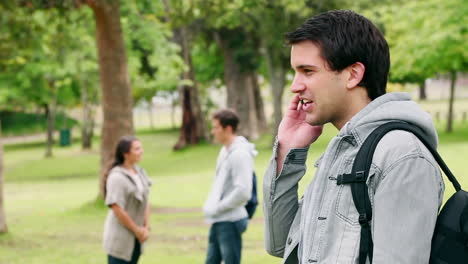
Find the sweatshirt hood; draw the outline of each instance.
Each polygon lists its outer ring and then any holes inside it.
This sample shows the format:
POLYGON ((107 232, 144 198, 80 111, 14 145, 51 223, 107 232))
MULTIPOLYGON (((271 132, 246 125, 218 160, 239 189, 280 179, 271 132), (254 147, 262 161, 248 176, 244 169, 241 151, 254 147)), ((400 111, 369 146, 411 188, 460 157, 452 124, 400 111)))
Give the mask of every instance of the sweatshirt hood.
POLYGON ((433 124, 431 116, 420 107, 416 102, 412 101, 408 93, 395 92, 391 93, 385 94, 373 100, 363 109, 359 112, 349 121, 345 125, 339 132, 339 136, 353 135, 355 137, 361 142, 377 127, 385 123, 393 121, 402 121, 417 126, 422 130, 432 147, 437 148, 438 140, 437 132, 433 124))
POLYGON ((258 153, 256 149, 255 150, 255 145, 247 140, 245 137, 241 136, 237 136, 231 144, 231 145, 229 148, 229 152, 231 152, 238 149, 241 149, 249 153, 253 157, 255 157, 258 153))

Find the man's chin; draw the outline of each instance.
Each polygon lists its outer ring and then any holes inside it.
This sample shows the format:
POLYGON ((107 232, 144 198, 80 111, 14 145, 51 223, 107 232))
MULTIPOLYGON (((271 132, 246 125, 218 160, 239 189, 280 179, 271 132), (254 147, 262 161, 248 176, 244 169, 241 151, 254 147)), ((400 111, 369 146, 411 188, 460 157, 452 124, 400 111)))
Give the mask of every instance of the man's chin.
POLYGON ((323 122, 323 120, 321 120, 316 116, 311 114, 307 114, 306 119, 305 118, 306 123, 307 123, 312 126, 318 126, 323 125, 327 122, 323 122))
POLYGON ((317 125, 318 121, 316 117, 316 116, 313 115, 309 113, 306 116, 305 120, 306 122, 307 123, 312 126, 313 126, 317 125))

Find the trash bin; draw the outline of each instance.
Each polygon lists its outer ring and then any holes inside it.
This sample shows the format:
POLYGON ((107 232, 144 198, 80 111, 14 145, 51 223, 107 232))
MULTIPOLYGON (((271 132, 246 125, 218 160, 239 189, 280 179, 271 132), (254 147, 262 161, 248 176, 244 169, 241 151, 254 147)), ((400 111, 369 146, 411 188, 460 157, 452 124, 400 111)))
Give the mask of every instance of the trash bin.
POLYGON ((60 146, 69 146, 71 143, 71 130, 69 129, 61 129, 60 132, 60 146))

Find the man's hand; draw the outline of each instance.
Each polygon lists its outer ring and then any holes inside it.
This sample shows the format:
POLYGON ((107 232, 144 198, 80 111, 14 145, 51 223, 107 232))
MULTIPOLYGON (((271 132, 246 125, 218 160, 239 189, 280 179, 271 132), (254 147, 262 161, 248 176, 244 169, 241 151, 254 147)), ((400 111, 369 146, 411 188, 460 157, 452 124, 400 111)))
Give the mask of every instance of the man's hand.
POLYGON ((293 98, 287 110, 286 114, 282 120, 279 126, 278 133, 278 138, 280 145, 280 147, 283 146, 290 148, 302 148, 307 147, 311 144, 321 135, 323 126, 312 126, 305 121, 306 114, 301 108, 297 109, 300 103, 299 95, 297 93, 293 98))
POLYGON ((135 233, 135 235, 138 240, 141 244, 145 242, 149 237, 149 230, 145 227, 138 227, 135 233))
POLYGON ((214 216, 217 212, 217 207, 212 205, 213 206, 209 206, 205 205, 203 207, 203 211, 206 216, 210 217, 214 216))
POLYGON ((279 145, 277 159, 277 173, 280 173, 286 155, 291 148, 302 148, 307 147, 315 141, 322 133, 323 126, 312 126, 306 122, 306 113, 300 108, 298 109, 300 102, 299 96, 297 93, 293 98, 284 117, 281 122, 278 129, 278 141, 279 145))

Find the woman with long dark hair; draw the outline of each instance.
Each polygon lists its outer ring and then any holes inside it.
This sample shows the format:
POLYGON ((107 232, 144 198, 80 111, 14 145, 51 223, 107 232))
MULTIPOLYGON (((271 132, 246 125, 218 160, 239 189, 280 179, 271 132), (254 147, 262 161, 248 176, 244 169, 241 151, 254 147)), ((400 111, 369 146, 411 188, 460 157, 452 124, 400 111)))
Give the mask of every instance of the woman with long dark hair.
POLYGON ((148 239, 150 230, 149 219, 149 204, 148 199, 151 182, 143 169, 137 165, 141 158, 143 153, 143 149, 141 143, 137 138, 130 136, 124 136, 119 140, 115 153, 115 157, 114 161, 108 170, 105 179, 105 203, 110 209, 107 216, 104 228, 103 241, 104 248, 108 255, 108 264, 136 264, 142 252, 142 245, 148 239))

